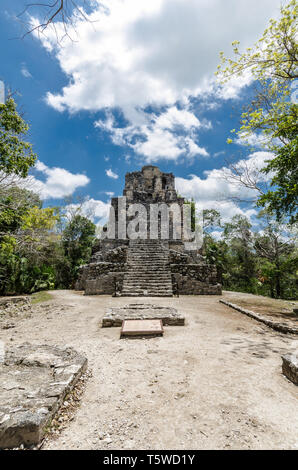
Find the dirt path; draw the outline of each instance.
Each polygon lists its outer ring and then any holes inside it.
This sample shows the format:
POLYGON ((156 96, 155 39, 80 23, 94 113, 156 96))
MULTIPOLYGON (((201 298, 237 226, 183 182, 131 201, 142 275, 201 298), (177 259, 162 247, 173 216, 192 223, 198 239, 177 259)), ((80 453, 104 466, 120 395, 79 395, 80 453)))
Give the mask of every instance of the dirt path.
POLYGON ((20 343, 25 341, 73 347, 87 356, 93 375, 89 380, 81 405, 75 417, 58 438, 49 442, 45 448, 52 449, 242 449, 250 448, 257 449, 298 448, 297 388, 281 375, 281 353, 297 350, 297 338, 278 333, 219 303, 217 296, 182 296, 178 298, 147 299, 135 298, 112 298, 108 296, 93 296, 87 297, 72 291, 54 291, 52 301, 41 304, 31 318, 14 318, 15 328, 8 330, 0 330, 0 339, 20 343), (100 321, 107 307, 143 301, 174 307, 186 315, 185 327, 166 327, 164 338, 119 340, 119 328, 100 329, 100 321))

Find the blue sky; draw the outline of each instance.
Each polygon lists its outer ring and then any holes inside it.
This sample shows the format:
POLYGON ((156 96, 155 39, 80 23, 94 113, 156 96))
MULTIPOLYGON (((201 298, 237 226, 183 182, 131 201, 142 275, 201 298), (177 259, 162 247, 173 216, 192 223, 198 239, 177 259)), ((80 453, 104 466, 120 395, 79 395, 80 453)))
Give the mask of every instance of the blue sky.
MULTIPOLYGON (((61 203, 67 194, 87 196, 95 212, 97 222, 106 216, 110 194, 120 195, 123 189, 125 172, 139 170, 143 164, 153 164, 177 176, 177 190, 183 195, 194 198, 203 206, 221 208, 225 218, 241 212, 253 217, 253 210, 232 201, 219 203, 222 194, 235 195, 240 192, 222 180, 222 170, 228 158, 247 159, 254 165, 261 163, 268 154, 256 146, 253 151, 240 144, 225 144, 231 129, 238 127, 241 110, 250 93, 250 77, 238 79, 221 90, 213 80, 221 49, 229 56, 231 42, 238 38, 246 48, 259 38, 270 18, 278 14, 279 0, 228 0, 152 0, 152 2, 131 0, 106 0, 100 4, 96 0, 91 2, 90 17, 93 23, 76 18, 76 33, 71 32, 74 41, 64 40, 58 44, 52 30, 48 30, 46 36, 29 35, 22 39, 23 28, 15 17, 27 2, 2 0, 0 21, 1 57, 0 79, 15 93, 15 98, 25 118, 30 124, 30 139, 38 156, 39 162, 33 173, 34 183, 43 197, 45 205, 61 203)), ((60 35, 60 24, 56 23, 57 30, 60 35)), ((32 10, 34 16, 39 10, 32 10)))

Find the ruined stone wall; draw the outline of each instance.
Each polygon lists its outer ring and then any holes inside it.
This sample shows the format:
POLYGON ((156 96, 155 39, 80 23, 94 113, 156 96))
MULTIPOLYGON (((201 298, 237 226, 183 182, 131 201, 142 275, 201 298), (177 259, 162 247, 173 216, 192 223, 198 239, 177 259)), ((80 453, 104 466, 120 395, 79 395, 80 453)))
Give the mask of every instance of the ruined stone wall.
POLYGON ((114 295, 115 291, 120 292, 122 289, 124 274, 124 272, 109 272, 106 274, 101 274, 98 278, 86 280, 85 285, 85 295, 114 295))
POLYGON ((159 168, 155 166, 148 165, 143 167, 141 171, 129 173, 126 174, 125 179, 125 187, 123 193, 129 201, 137 202, 142 193, 146 195, 148 200, 157 198, 162 201, 167 193, 167 200, 177 200, 177 195, 175 190, 174 177, 172 173, 162 173, 159 168))
POLYGON ((97 287, 98 293, 113 293, 115 289, 114 282, 114 278, 118 276, 118 273, 124 273, 126 269, 127 249, 127 245, 122 245, 110 250, 106 249, 109 243, 105 244, 102 241, 100 245, 103 250, 94 253, 89 264, 84 265, 79 267, 78 279, 75 285, 76 290, 92 290, 95 283, 87 284, 91 281, 97 281, 97 287), (88 284, 90 287, 86 288, 88 284))
POLYGON ((216 266, 205 264, 190 264, 181 263, 177 264, 170 264, 174 291, 178 290, 179 294, 190 295, 215 295, 213 294, 221 295, 222 289, 221 285, 217 283, 217 271, 216 266))

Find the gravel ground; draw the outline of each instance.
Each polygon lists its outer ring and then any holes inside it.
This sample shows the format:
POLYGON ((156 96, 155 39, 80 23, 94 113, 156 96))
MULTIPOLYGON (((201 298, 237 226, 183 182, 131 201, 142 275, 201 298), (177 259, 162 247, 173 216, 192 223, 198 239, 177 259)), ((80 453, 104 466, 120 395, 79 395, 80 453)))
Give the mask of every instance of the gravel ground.
POLYGON ((74 417, 58 437, 46 441, 45 449, 277 449, 298 449, 297 388, 281 374, 281 354, 297 350, 297 338, 279 333, 219 303, 219 296, 182 296, 178 298, 113 298, 109 296, 85 296, 74 291, 52 291, 53 299, 33 306, 32 313, 26 311, 8 320, 13 324, 9 329, 1 329, 1 324, 7 324, 7 319, 0 319, 0 340, 13 341, 18 344, 28 341, 34 344, 51 344, 64 347, 71 346, 87 356, 92 375, 87 382, 80 406, 74 417), (165 327, 164 337, 145 339, 119 339, 120 328, 101 328, 100 322, 107 308, 136 302, 146 302, 175 307, 186 316, 186 326, 165 327))

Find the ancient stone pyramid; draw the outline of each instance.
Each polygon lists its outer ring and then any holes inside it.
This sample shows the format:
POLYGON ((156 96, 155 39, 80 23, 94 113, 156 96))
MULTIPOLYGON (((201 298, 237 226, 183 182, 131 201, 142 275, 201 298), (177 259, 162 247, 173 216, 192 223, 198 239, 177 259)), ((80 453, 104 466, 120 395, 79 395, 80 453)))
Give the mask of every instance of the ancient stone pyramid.
POLYGON ((171 296, 176 293, 185 294, 221 294, 221 286, 217 281, 217 272, 215 266, 207 264, 200 250, 187 251, 186 247, 182 213, 183 209, 184 198, 178 196, 175 187, 175 179, 173 173, 162 173, 158 167, 152 166, 144 166, 141 171, 127 173, 125 179, 125 186, 122 198, 112 198, 110 216, 108 225, 104 229, 101 237, 94 247, 92 257, 89 264, 80 267, 78 280, 76 284, 76 290, 85 290, 85 294, 107 294, 127 296, 171 296), (174 207, 178 218, 173 215, 174 207), (134 231, 132 236, 130 228, 134 231))

